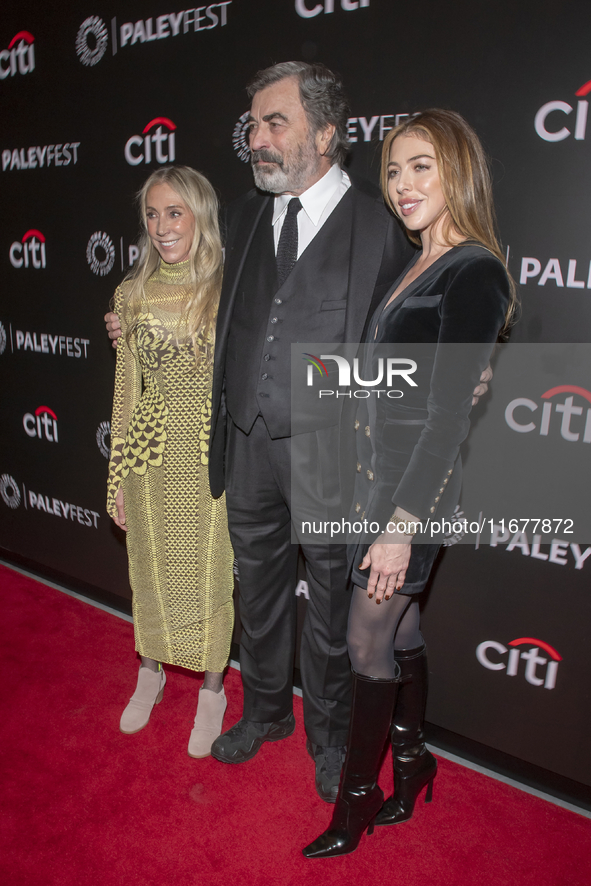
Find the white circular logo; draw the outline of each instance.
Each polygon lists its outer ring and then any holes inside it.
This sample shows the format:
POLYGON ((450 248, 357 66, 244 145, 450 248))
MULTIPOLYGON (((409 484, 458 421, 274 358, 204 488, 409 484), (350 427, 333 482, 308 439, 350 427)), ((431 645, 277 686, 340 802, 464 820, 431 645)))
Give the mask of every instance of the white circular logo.
POLYGON ((235 126, 232 138, 233 146, 241 160, 246 163, 250 162, 250 158, 251 154, 248 139, 248 121, 251 113, 247 110, 239 119, 235 126))
POLYGON ((113 267, 115 259, 115 250, 112 242, 109 236, 105 232, 98 231, 93 234, 88 243, 86 251, 86 257, 92 271, 96 275, 104 276, 108 274, 113 267), (101 258, 101 252, 105 254, 101 258))
POLYGON ((0 495, 7 506, 12 509, 16 509, 20 505, 21 499, 20 491, 17 483, 9 474, 3 474, 0 478, 0 495))
POLYGON ((108 42, 108 31, 102 19, 96 16, 89 16, 82 24, 79 29, 76 39, 76 52, 82 64, 86 66, 94 66, 101 60, 107 48, 108 42))
POLYGON ((7 339, 6 332, 4 326, 0 321, 0 355, 3 353, 6 347, 7 339))
POLYGON ((110 458, 110 445, 107 445, 106 438, 110 438, 111 430, 110 422, 106 421, 102 421, 98 427, 96 433, 96 440, 98 448, 103 456, 108 459, 110 458))

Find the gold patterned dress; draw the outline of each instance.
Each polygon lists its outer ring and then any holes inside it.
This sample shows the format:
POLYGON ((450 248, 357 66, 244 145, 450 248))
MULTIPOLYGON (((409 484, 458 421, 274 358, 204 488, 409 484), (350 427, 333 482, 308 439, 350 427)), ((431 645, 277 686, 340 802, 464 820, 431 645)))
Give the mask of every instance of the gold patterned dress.
POLYGON ((182 311, 189 293, 189 261, 170 266, 163 262, 145 286, 145 298, 135 332, 128 345, 122 309, 125 283, 115 293, 115 309, 122 320, 123 335, 118 346, 112 422, 107 508, 110 515, 116 515, 115 497, 121 485, 124 497, 130 582, 133 592, 133 610, 136 650, 145 657, 195 670, 221 672, 228 661, 233 625, 233 554, 228 532, 224 497, 215 500, 211 498, 208 476, 208 454, 211 414, 212 367, 202 360, 196 371, 193 345, 183 328, 182 311))

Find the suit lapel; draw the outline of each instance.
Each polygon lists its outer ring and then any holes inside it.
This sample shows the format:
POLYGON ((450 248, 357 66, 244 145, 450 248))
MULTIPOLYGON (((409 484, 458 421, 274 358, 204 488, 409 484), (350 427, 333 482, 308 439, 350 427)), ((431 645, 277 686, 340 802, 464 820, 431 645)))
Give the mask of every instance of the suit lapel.
POLYGON ((345 327, 345 341, 359 343, 368 313, 383 257, 385 238, 388 225, 388 217, 380 200, 363 192, 353 185, 352 191, 353 203, 353 218, 349 264, 349 277, 348 300, 345 327))
POLYGON ((227 342, 237 288, 247 255, 257 226, 270 198, 253 191, 249 194, 245 203, 231 218, 227 238, 223 280, 216 329, 215 355, 213 376, 211 436, 214 440, 223 393, 227 342))
POLYGON ((253 192, 252 198, 232 220, 229 230, 228 243, 226 249, 223 282, 218 313, 217 338, 220 348, 224 348, 228 333, 232 315, 237 288, 253 237, 261 217, 271 198, 253 192))

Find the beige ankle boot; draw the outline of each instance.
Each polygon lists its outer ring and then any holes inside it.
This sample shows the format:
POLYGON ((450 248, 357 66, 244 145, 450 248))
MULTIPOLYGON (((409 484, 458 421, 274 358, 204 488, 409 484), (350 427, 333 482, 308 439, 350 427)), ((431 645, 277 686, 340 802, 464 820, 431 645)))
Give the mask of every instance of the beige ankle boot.
POLYGON ((200 688, 198 706, 188 746, 188 753, 190 757, 201 758, 210 755, 211 747, 214 740, 221 734, 223 719, 227 704, 225 693, 223 687, 218 694, 208 689, 200 688))
POLYGON ((121 717, 120 724, 120 729, 123 733, 130 734, 136 733, 145 727, 148 723, 153 706, 162 700, 163 692, 166 681, 166 677, 163 669, 155 672, 145 667, 140 667, 136 689, 121 717))

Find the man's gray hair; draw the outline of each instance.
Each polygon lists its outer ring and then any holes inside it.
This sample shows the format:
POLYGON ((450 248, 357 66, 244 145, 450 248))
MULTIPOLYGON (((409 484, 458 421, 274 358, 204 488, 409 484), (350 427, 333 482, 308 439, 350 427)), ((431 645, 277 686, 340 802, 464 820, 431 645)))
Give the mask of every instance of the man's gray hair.
POLYGON ((286 78, 295 77, 298 81, 301 102, 306 114, 310 130, 313 135, 325 129, 327 125, 335 125, 335 131, 326 155, 332 162, 342 166, 349 149, 349 142, 347 134, 349 107, 342 84, 338 77, 324 65, 293 61, 274 65, 258 72, 247 87, 247 92, 250 99, 258 92, 286 78))

